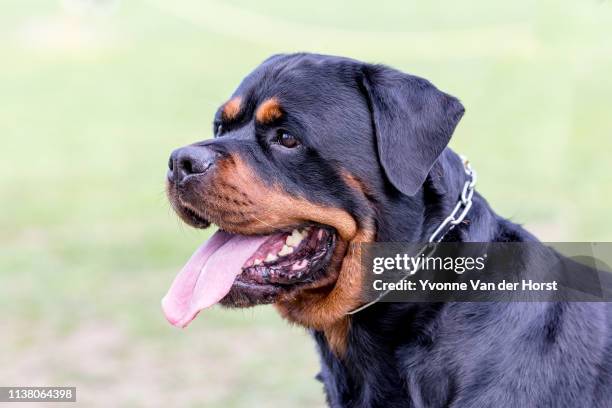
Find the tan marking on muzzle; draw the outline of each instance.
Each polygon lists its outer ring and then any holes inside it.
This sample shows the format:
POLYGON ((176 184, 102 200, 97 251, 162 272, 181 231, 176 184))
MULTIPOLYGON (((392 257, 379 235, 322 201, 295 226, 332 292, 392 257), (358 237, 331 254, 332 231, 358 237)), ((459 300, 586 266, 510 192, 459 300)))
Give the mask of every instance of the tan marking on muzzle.
MULTIPOLYGON (((279 229, 290 227, 306 222, 314 222, 330 226, 336 229, 342 240, 349 240, 356 234, 357 226, 355 219, 343 209, 312 202, 304 198, 288 194, 284 189, 277 185, 264 183, 246 163, 238 156, 234 155, 218 162, 216 175, 211 189, 227 196, 236 196, 248 201, 248 213, 245 225, 238 229, 224 225, 223 220, 215 219, 213 221, 228 231, 246 234, 259 234, 272 233, 279 229)), ((234 202, 218 203, 220 209, 231 210, 234 206, 234 202)))

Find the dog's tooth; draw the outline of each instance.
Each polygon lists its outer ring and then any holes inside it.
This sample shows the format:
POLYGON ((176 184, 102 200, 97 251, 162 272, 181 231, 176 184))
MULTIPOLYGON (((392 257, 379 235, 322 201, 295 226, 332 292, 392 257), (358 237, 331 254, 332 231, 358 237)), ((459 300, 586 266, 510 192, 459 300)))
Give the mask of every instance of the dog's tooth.
POLYGON ((257 266, 261 264, 262 262, 262 260, 258 259, 256 259, 253 264, 255 266, 257 266))
POLYGON ((285 242, 287 246, 295 247, 300 243, 302 239, 302 235, 300 233, 297 229, 294 229, 291 234, 287 237, 285 242))
POLYGON ((284 256, 293 253, 294 249, 293 247, 286 245, 284 245, 280 251, 278 253, 279 256, 284 256))
POLYGON ((265 259, 265 262, 272 262, 277 260, 279 258, 276 255, 269 253, 265 259))

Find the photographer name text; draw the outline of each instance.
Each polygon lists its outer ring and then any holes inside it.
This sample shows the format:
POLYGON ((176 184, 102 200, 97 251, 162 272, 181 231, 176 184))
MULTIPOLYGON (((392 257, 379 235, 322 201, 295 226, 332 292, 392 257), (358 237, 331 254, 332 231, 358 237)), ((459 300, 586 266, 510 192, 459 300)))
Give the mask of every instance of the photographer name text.
POLYGON ((480 280, 470 280, 467 282, 435 282, 425 279, 414 281, 403 280, 398 282, 387 282, 380 280, 373 280, 373 288, 377 291, 480 291, 558 291, 558 286, 556 281, 548 282, 540 282, 524 279, 519 282, 504 281, 498 282, 484 282, 480 280))

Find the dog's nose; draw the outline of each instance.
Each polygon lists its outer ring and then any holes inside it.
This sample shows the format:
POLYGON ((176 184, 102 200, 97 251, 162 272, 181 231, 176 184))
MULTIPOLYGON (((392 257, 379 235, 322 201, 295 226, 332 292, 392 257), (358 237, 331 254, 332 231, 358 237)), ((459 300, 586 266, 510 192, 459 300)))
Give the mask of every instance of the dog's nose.
POLYGON ((210 168, 217 156, 215 152, 204 146, 188 146, 174 150, 170 157, 168 165, 168 179, 177 182, 181 182, 189 176, 204 174, 210 168))

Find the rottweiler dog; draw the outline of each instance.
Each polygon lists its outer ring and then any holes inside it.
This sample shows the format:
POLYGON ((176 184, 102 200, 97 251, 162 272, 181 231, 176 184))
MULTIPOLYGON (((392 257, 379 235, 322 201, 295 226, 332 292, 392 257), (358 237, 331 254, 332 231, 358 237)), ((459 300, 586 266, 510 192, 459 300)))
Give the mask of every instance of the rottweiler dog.
MULTIPOLYGON (((167 190, 172 207, 187 224, 202 229, 213 223, 220 229, 199 248, 177 276, 162 303, 167 320, 184 328, 202 310, 217 303, 234 308, 273 303, 283 318, 308 328, 317 343, 322 367, 317 378, 323 382, 328 403, 335 407, 612 407, 612 339, 610 307, 605 303, 500 303, 397 303, 379 302, 355 314, 347 314, 361 306, 364 277, 359 258, 360 242, 425 242, 456 205, 467 176, 461 159, 447 145, 465 109, 458 99, 437 89, 429 81, 391 68, 340 57, 303 53, 272 56, 248 75, 214 117, 214 138, 174 150, 168 163, 167 190)), ((497 215, 477 192, 467 217, 443 238, 448 242, 527 242, 537 240, 523 228, 497 215)))

